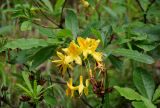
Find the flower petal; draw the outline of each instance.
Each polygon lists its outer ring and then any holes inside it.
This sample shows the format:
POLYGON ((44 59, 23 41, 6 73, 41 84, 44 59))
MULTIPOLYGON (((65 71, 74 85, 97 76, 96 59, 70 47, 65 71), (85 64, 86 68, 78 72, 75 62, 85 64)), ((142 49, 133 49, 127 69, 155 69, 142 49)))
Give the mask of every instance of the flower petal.
POLYGON ((80 57, 81 56, 78 56, 75 58, 75 62, 80 65, 82 65, 82 61, 80 57))
POLYGON ((102 61, 102 53, 100 52, 93 52, 92 54, 93 58, 97 61, 102 61))
POLYGON ((85 87, 84 89, 84 93, 87 97, 88 93, 88 87, 85 87))
POLYGON ((64 57, 64 55, 62 53, 57 51, 57 56, 61 59, 65 58, 64 57))

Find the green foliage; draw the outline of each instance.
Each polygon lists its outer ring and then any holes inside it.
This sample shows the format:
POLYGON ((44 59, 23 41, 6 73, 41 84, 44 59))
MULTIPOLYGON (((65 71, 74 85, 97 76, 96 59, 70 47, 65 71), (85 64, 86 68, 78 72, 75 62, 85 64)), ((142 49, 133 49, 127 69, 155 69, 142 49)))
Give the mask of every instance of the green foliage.
POLYGON ((133 100, 132 104, 134 108, 146 108, 145 104, 142 102, 134 102, 133 100))
POLYGON ((8 26, 4 26, 0 28, 0 35, 4 35, 8 33, 12 32, 12 30, 13 26, 11 25, 6 25, 8 26))
POLYGON ((55 98, 51 96, 45 96, 44 98, 47 104, 51 105, 55 105, 56 103, 56 98, 55 98))
POLYGON ((150 64, 154 63, 154 59, 146 54, 138 53, 140 52, 132 50, 121 48, 117 49, 116 49, 112 51, 113 54, 122 56, 138 61, 144 63, 150 64))
POLYGON ((160 98, 160 86, 158 86, 158 87, 155 91, 154 95, 153 96, 153 101, 155 101, 160 98))
POLYGON ((76 14, 73 10, 67 10, 67 13, 65 21, 65 25, 66 29, 70 30, 71 32, 72 30, 73 39, 76 39, 78 33, 79 27, 78 26, 78 22, 76 14))
POLYGON ((45 88, 40 85, 37 85, 37 81, 35 80, 34 79, 33 85, 33 87, 29 79, 29 77, 28 73, 24 72, 22 72, 22 75, 24 80, 27 87, 24 86, 20 84, 17 84, 18 87, 24 91, 26 95, 30 97, 32 99, 31 102, 35 103, 33 104, 37 104, 37 103, 40 99, 44 92, 46 92, 46 90, 53 87, 53 85, 49 86, 50 87, 45 88))
POLYGON ((138 90, 142 95, 150 100, 152 100, 152 98, 155 88, 155 84, 153 79, 151 75, 145 70, 141 68, 137 68, 133 73, 133 80, 135 85, 138 90))
POLYGON ((32 22, 28 21, 24 21, 21 25, 21 31, 31 30, 32 28, 32 22))
POLYGON ((55 5, 54 10, 56 13, 60 13, 63 5, 65 1, 66 0, 57 0, 55 5))
POLYGON ((16 48, 23 49, 29 49, 39 47, 44 47, 49 45, 47 41, 40 39, 36 39, 32 38, 28 39, 20 38, 22 39, 17 39, 9 42, 4 46, 5 48, 16 49, 16 48))
POLYGON ((141 96, 136 92, 132 89, 128 88, 122 88, 117 86, 113 87, 122 95, 120 96, 124 96, 126 99, 133 100, 137 100, 137 101, 141 100, 141 96))
POLYGON ((5 108, 26 108, 30 107, 43 108, 58 107, 73 108, 77 107, 104 108, 127 108, 131 107, 138 108, 155 108, 159 106, 160 102, 160 77, 159 73, 160 67, 160 9, 160 0, 25 0, 3 0, 0 4, 0 107, 5 108), (50 61, 57 60, 56 52, 62 52, 65 56, 67 55, 62 48, 66 48, 71 41, 73 41, 78 44, 76 40, 78 36, 100 40, 99 46, 95 51, 103 53, 103 64, 100 62, 96 62, 89 54, 87 59, 83 60, 82 65, 75 66, 74 62, 69 64, 76 68, 72 69, 67 69, 66 75, 62 77, 59 71, 65 64, 65 63, 58 66, 50 61), (74 97, 68 97, 65 93, 68 79, 73 76, 73 86, 80 83, 78 79, 79 75, 83 75, 85 81, 88 77, 90 81, 89 88, 89 92, 88 96, 80 95, 76 92, 74 97), (92 78, 88 68, 92 69, 92 74, 96 76, 92 78), (124 97, 125 98, 120 98, 119 94, 124 97), (24 98, 30 99, 27 102, 24 98))
POLYGON ((146 108, 156 108, 156 106, 148 99, 140 95, 132 89, 131 88, 127 88, 126 87, 124 88, 123 88, 116 86, 114 87, 120 94, 120 95, 125 97, 125 98, 133 101, 136 100, 136 104, 135 102, 132 103, 135 108, 142 107, 140 106, 144 107, 144 104, 146 108), (144 103, 137 103, 137 101, 141 101, 144 103))
POLYGON ((34 56, 33 56, 31 69, 33 69, 40 65, 41 64, 45 61, 52 56, 55 50, 55 46, 48 46, 46 47, 45 47, 36 52, 34 56))

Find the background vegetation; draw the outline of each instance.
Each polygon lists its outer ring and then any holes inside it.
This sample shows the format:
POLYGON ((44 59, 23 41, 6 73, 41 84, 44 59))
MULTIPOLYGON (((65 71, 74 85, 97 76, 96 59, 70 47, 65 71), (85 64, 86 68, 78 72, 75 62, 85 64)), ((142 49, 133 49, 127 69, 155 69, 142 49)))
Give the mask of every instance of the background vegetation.
MULTIPOLYGON (((1 0, 0 3, 0 89, 0 108, 36 108, 83 108, 132 108, 156 108, 160 107, 160 57, 160 0, 86 0, 84 4, 84 0, 1 0), (88 96, 83 95, 81 96, 70 97, 66 96, 65 91, 67 87, 66 83, 68 75, 62 77, 57 67, 51 61, 57 57, 56 52, 62 48, 66 48, 72 40, 76 40, 79 35, 84 38, 88 37, 101 40, 98 51, 102 51, 104 56, 103 58, 106 68, 106 76, 107 86, 104 98, 98 97, 93 91, 91 85, 89 85, 89 92, 88 96), (27 93, 30 97, 26 96, 27 93)), ((78 67, 75 67, 74 72, 74 78, 75 82, 78 80, 80 75, 78 67)))

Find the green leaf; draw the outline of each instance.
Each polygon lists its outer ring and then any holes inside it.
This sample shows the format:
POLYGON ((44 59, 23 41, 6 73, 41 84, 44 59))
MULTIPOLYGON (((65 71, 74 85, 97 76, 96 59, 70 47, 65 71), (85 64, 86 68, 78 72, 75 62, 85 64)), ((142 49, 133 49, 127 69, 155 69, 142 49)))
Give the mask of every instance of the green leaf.
POLYGON ((16 63, 21 64, 25 63, 31 59, 33 55, 38 49, 39 48, 35 49, 28 49, 20 51, 17 53, 14 59, 12 59, 12 63, 16 63))
POLYGON ((42 0, 42 1, 47 7, 50 12, 53 12, 52 4, 51 4, 50 0, 42 0))
POLYGON ((137 32, 133 32, 129 35, 131 35, 131 39, 136 40, 134 41, 146 40, 147 38, 147 34, 137 32))
POLYGON ((38 81, 34 80, 33 90, 35 95, 37 94, 37 82, 38 81))
POLYGON ((117 14, 109 7, 104 7, 105 11, 112 17, 115 19, 118 19, 117 14))
POLYGON ((39 29, 39 33, 44 36, 53 37, 55 37, 55 32, 54 34, 53 29, 40 27, 38 26, 39 27, 35 26, 39 29))
POLYGON ((118 55, 122 56, 135 60, 143 63, 150 64, 154 63, 154 59, 146 54, 139 53, 139 52, 135 50, 131 50, 122 48, 117 48, 119 49, 112 50, 112 52, 114 55, 118 55))
POLYGON ((112 55, 111 55, 108 57, 111 62, 113 66, 120 70, 121 70, 123 66, 122 67, 123 63, 123 62, 114 56, 112 55))
POLYGON ((136 108, 146 108, 145 104, 143 103, 145 102, 132 102, 133 107, 136 108))
POLYGON ((49 46, 42 48, 37 52, 36 53, 33 57, 31 69, 33 69, 40 65, 41 64, 46 60, 50 58, 52 56, 55 49, 55 46, 49 46))
POLYGON ((74 41, 76 39, 78 31, 79 31, 78 22, 78 20, 76 14, 73 10, 67 10, 67 14, 65 18, 65 25, 66 29, 71 30, 74 37, 74 41))
POLYGON ((154 94, 155 85, 154 81, 151 75, 145 70, 141 68, 136 68, 133 73, 133 80, 135 85, 138 90, 142 95, 143 96, 149 99, 150 100, 152 100, 153 92, 154 94))
POLYGON ((33 38, 27 39, 21 38, 23 39, 18 39, 8 42, 7 43, 4 47, 7 48, 14 49, 18 48, 23 49, 28 49, 38 47, 43 46, 43 47, 48 45, 48 44, 45 40, 41 39, 35 39, 33 38))
MULTIPOLYGON (((143 101, 145 106, 145 108, 157 108, 155 106, 151 101, 144 97, 140 95, 132 89, 130 88, 125 87, 125 88, 120 87, 116 86, 113 87, 119 92, 121 96, 125 97, 126 99, 134 101, 134 100, 139 101, 143 101)), ((135 103, 134 104, 135 106, 135 103)), ((137 106, 137 103, 136 104, 137 106)))
POLYGON ((56 85, 51 85, 49 86, 40 92, 40 93, 44 93, 45 92, 49 89, 55 86, 56 85))
POLYGON ((41 85, 38 85, 37 88, 37 94, 40 94, 43 88, 41 85))
POLYGON ((72 32, 71 31, 66 29, 64 29, 60 30, 57 34, 57 37, 65 38, 70 37, 72 37, 72 32))
POLYGON ((158 86, 158 87, 155 91, 154 95, 153 96, 153 101, 155 101, 160 98, 160 86, 158 86))
POLYGON ((62 9, 62 5, 63 5, 65 0, 57 0, 55 6, 54 10, 55 8, 55 12, 60 12, 58 13, 62 12, 60 10, 62 9))
POLYGON ((159 44, 155 45, 151 44, 142 44, 138 43, 137 45, 136 43, 136 46, 144 50, 145 51, 150 51, 156 48, 159 44))
POLYGON ((28 21, 24 21, 21 25, 20 30, 21 28, 21 31, 31 30, 32 28, 32 22, 28 21))
POLYGON ((33 90, 31 84, 29 80, 29 76, 27 72, 22 72, 22 75, 25 82, 29 90, 33 93, 33 90))
POLYGON ((55 97, 48 95, 44 97, 45 102, 49 105, 55 105, 57 102, 55 97))
POLYGON ((87 0, 90 6, 91 5, 93 8, 95 5, 95 1, 93 0, 87 0))
POLYGON ((113 87, 120 93, 121 97, 122 96, 129 100, 141 100, 141 96, 136 92, 132 89, 130 88, 126 88, 128 87, 123 88, 116 86, 113 87))
POLYGON ((16 84, 17 86, 23 90, 30 96, 32 96, 32 92, 30 91, 26 88, 20 84, 16 84))
POLYGON ((146 107, 147 108, 156 108, 156 106, 149 100, 141 96, 141 98, 144 103, 146 107))
POLYGON ((97 30, 92 28, 91 30, 93 35, 97 36, 98 38, 98 40, 99 38, 101 42, 103 46, 104 45, 104 41, 105 41, 103 37, 101 35, 100 31, 97 30))

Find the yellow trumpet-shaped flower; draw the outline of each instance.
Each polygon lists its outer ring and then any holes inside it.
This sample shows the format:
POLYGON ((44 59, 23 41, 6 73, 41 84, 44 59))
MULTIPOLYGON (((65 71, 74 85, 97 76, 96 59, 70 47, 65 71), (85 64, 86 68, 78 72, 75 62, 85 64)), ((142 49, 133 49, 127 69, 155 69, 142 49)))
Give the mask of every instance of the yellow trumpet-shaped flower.
POLYGON ((84 94, 87 95, 88 95, 88 89, 89 83, 89 79, 87 79, 86 82, 86 86, 84 88, 84 94))
POLYGON ((68 89, 67 87, 66 94, 67 96, 71 95, 72 98, 74 95, 74 91, 77 89, 73 87, 72 82, 72 78, 70 78, 69 81, 69 83, 67 82, 68 89))
POLYGON ((84 58, 85 60, 90 53, 96 61, 102 61, 102 53, 100 52, 96 52, 96 50, 100 42, 100 40, 97 40, 89 38, 83 39, 85 38, 79 37, 78 36, 77 40, 80 47, 82 51, 84 58))
POLYGON ((79 94, 81 95, 83 92, 84 87, 83 82, 83 76, 80 76, 80 83, 78 87, 79 94))
POLYGON ((89 38, 85 39, 81 37, 78 37, 77 39, 78 45, 79 43, 80 48, 82 51, 84 58, 86 59, 89 53, 90 54, 91 53, 90 46, 90 39, 89 38))
POLYGON ((81 65, 82 63, 82 61, 79 55, 81 54, 81 51, 78 45, 73 42, 71 42, 68 48, 64 48, 63 50, 68 56, 68 57, 71 61, 75 61, 77 64, 81 65))
POLYGON ((78 90, 78 91, 81 96, 84 90, 84 94, 87 95, 88 95, 88 91, 89 81, 87 78, 86 82, 86 86, 84 86, 83 81, 83 76, 80 76, 80 82, 78 86, 73 86, 72 83, 72 78, 70 78, 70 82, 68 83, 67 81, 67 85, 68 87, 66 91, 66 93, 67 97, 70 93, 71 97, 74 96, 74 91, 78 90))
POLYGON ((73 68, 70 63, 71 63, 71 61, 68 57, 68 56, 61 54, 63 53, 57 52, 57 56, 61 59, 57 60, 53 60, 52 62, 57 64, 58 68, 59 66, 60 71, 62 74, 63 75, 64 75, 67 69, 68 68, 73 69, 73 68))
POLYGON ((80 83, 78 87, 79 87, 78 90, 80 95, 82 95, 82 94, 84 90, 84 94, 87 95, 88 95, 88 89, 89 83, 89 79, 86 80, 86 86, 83 85, 83 76, 80 76, 80 83))

